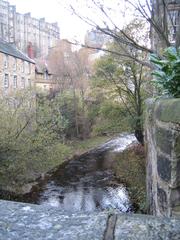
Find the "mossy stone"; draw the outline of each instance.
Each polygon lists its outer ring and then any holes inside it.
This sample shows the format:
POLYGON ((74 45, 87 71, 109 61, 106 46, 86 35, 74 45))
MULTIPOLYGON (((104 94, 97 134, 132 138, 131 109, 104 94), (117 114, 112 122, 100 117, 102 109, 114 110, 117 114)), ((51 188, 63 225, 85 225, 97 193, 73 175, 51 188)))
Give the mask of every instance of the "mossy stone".
POLYGON ((167 211, 167 206, 168 204, 167 199, 167 195, 166 193, 161 187, 157 186, 157 190, 158 202, 159 208, 162 214, 163 213, 167 211))
POLYGON ((156 143, 158 147, 159 147, 161 151, 169 155, 171 155, 171 153, 173 146, 173 137, 174 139, 173 133, 169 130, 161 128, 156 128, 156 134, 155 132, 156 139, 156 143))
POLYGON ((177 160, 180 161, 180 134, 176 139, 175 144, 175 148, 174 149, 176 156, 177 160))
POLYGON ((180 123, 180 98, 176 98, 178 99, 163 99, 159 100, 155 106, 155 115, 158 120, 165 122, 180 123))
POLYGON ((171 179, 171 172, 172 168, 171 167, 171 163, 168 159, 163 156, 159 155, 157 161, 157 167, 158 173, 161 178, 162 179, 167 182, 169 182, 171 179))

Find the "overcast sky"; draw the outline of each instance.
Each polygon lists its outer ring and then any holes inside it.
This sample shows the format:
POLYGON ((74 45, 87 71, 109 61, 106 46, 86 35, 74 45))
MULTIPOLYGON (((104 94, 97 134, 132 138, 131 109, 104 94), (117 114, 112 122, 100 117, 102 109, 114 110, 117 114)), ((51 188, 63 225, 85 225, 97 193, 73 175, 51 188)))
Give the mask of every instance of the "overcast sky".
MULTIPOLYGON (((15 5, 18 12, 22 13, 31 12, 32 17, 38 18, 45 17, 46 21, 51 22, 58 22, 60 29, 61 38, 70 38, 72 39, 77 37, 79 39, 83 39, 83 37, 85 33, 88 28, 88 26, 75 16, 71 16, 73 15, 67 10, 66 6, 66 2, 68 2, 68 0, 6 0, 11 3, 9 4, 15 5)), ((73 3, 77 0, 71 0, 72 4, 73 3)), ((82 0, 82 3, 86 1, 82 0)))
MULTIPOLYGON (((45 17, 46 21, 51 22, 58 22, 60 29, 60 38, 76 39, 82 41, 84 40, 84 36, 87 30, 92 28, 86 24, 76 16, 72 15, 69 9, 69 4, 76 6, 77 11, 79 11, 81 15, 87 16, 92 19, 96 22, 103 23, 101 16, 101 12, 93 9, 91 0, 7 0, 12 4, 16 6, 18 12, 23 13, 31 12, 31 15, 36 18, 40 18, 45 17)), ((114 20, 118 26, 122 26, 127 18, 123 16, 123 12, 127 12, 126 8, 123 4, 124 0, 119 1, 115 0, 101 0, 101 2, 105 3, 109 12, 114 20)), ((111 22, 108 23, 111 25, 111 22)))

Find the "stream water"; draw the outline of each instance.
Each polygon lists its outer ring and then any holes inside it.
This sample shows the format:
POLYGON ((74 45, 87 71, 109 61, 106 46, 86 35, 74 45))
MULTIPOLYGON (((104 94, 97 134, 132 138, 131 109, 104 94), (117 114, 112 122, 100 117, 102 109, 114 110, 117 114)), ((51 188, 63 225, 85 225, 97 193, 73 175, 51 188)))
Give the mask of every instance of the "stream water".
POLYGON ((60 208, 63 210, 72 212, 77 211, 91 211, 109 209, 116 209, 122 212, 128 212, 133 210, 129 198, 128 193, 125 187, 116 177, 112 169, 114 156, 128 147, 131 143, 135 141, 135 136, 126 134, 118 137, 80 156, 75 158, 59 167, 55 172, 51 173, 45 181, 41 184, 40 191, 34 193, 34 202, 40 204, 49 205, 60 208))

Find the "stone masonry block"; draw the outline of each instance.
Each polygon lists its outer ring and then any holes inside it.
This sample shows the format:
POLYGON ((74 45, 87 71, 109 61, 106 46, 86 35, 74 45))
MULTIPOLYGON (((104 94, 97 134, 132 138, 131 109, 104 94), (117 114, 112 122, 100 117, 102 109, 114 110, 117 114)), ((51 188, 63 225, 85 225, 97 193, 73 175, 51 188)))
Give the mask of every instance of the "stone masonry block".
POLYGON ((180 208, 180 187, 179 187, 175 189, 173 189, 171 190, 170 195, 170 199, 171 205, 172 207, 176 207, 179 206, 180 208))
POLYGON ((180 161, 174 161, 172 162, 171 163, 171 183, 172 187, 179 187, 180 185, 180 161))
POLYGON ((157 187, 157 196, 159 211, 163 214, 167 214, 168 206, 167 193, 164 191, 166 190, 164 190, 158 186, 157 187))
POLYGON ((155 111, 155 115, 156 119, 157 119, 164 122, 179 123, 180 123, 180 99, 178 98, 173 98, 171 99, 163 99, 159 100, 156 104, 155 111))
POLYGON ((172 172, 171 162, 165 157, 161 155, 160 154, 157 158, 157 168, 158 174, 161 178, 163 180, 167 182, 169 182, 171 179, 171 170, 172 172))
MULTIPOLYGON (((174 147, 175 156, 178 162, 179 160, 180 162, 180 132, 179 133, 179 134, 176 139, 175 142, 175 149, 174 147)), ((179 130, 180 131, 180 128, 179 130)))
POLYGON ((157 128, 156 131, 156 143, 158 147, 159 147, 161 151, 169 155, 171 155, 173 144, 173 133, 169 130, 161 128, 157 128))

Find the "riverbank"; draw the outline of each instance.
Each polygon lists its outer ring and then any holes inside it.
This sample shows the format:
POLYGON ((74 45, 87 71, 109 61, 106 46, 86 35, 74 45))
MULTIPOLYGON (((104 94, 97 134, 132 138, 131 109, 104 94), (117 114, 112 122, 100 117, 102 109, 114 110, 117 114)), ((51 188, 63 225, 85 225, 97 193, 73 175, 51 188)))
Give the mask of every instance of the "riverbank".
POLYGON ((145 156, 144 147, 141 145, 136 143, 136 144, 131 145, 129 148, 115 156, 115 163, 113 167, 114 170, 116 175, 127 187, 131 200, 132 201, 136 212, 145 213, 146 213, 146 183, 145 156))

